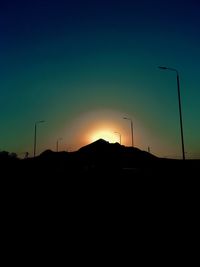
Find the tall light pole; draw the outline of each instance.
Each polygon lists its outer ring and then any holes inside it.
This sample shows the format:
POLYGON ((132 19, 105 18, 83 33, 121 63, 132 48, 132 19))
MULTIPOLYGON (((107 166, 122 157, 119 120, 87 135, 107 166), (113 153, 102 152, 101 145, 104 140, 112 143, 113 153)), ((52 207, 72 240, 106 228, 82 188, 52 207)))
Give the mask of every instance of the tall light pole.
POLYGON ((176 72, 177 82, 178 99, 179 109, 180 124, 181 136, 182 152, 182 157, 184 161, 185 159, 185 154, 184 143, 183 126, 182 114, 181 107, 181 101, 180 86, 180 82, 178 70, 176 70, 176 69, 163 66, 159 66, 159 69, 163 70, 167 70, 176 72))
POLYGON ((56 144, 56 151, 58 152, 59 151, 58 147, 59 141, 63 140, 61 139, 63 138, 58 138, 56 144))
POLYGON ((120 146, 121 144, 121 134, 118 132, 113 132, 119 135, 119 136, 120 146))
POLYGON ((40 121, 36 121, 35 123, 34 134, 34 158, 36 155, 36 148, 37 134, 37 124, 46 122, 43 120, 40 121))
POLYGON ((131 137, 132 143, 132 147, 134 147, 133 133, 133 124, 132 119, 125 117, 122 119, 129 120, 131 124, 131 137))

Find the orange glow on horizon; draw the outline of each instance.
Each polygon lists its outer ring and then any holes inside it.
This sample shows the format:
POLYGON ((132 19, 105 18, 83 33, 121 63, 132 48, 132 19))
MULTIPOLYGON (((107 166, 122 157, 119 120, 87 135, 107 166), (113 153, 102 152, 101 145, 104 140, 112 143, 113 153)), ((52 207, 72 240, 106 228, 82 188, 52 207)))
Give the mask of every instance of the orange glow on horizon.
POLYGON ((95 131, 91 133, 90 140, 92 142, 96 141, 100 139, 104 139, 104 140, 109 142, 112 143, 119 142, 119 138, 118 137, 115 133, 111 131, 106 129, 105 130, 101 129, 103 130, 95 130, 95 131))
POLYGON ((87 145, 100 139, 104 139, 110 143, 120 143, 120 134, 121 136, 121 144, 129 146, 130 139, 130 127, 124 119, 123 121, 124 113, 114 111, 110 110, 100 110, 102 111, 90 112, 84 114, 72 122, 74 123, 70 125, 70 132, 68 129, 68 140, 73 150, 79 149, 81 147, 87 145))

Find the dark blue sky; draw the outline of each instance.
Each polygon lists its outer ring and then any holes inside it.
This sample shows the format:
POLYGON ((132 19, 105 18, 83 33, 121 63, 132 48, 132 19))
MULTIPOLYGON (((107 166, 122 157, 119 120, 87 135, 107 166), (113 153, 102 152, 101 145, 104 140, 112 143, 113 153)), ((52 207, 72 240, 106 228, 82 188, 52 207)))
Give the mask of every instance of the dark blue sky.
POLYGON ((181 155, 176 81, 174 73, 168 71, 164 72, 157 69, 158 64, 176 68, 180 71, 186 149, 188 156, 195 157, 200 154, 199 138, 200 134, 199 116, 200 112, 200 77, 199 73, 200 51, 200 4, 196 1, 72 1, 26 1, 7 1, 1 3, 0 16, 0 93, 1 107, 0 118, 1 124, 0 149, 19 152, 27 151, 32 152, 33 126, 36 120, 45 119, 47 124, 40 127, 39 150, 54 148, 56 138, 63 136, 63 148, 68 147, 74 149, 86 143, 90 138, 81 138, 90 134, 91 129, 88 120, 103 121, 108 125, 107 119, 111 114, 115 122, 113 126, 123 132, 124 138, 124 144, 129 144, 129 129, 120 116, 129 116, 134 120, 136 144, 143 149, 151 145, 153 153, 164 156, 172 156, 177 157, 181 155), (72 133, 72 130, 81 134, 72 133))

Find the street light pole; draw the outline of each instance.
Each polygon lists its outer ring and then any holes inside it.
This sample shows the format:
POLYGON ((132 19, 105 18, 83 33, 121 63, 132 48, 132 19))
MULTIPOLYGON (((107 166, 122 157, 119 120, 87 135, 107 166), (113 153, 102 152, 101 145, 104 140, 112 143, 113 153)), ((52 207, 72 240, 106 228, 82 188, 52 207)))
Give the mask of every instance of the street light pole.
POLYGON ((160 66, 159 68, 163 70, 168 70, 176 72, 177 84, 178 97, 179 109, 180 126, 181 133, 181 137, 182 151, 182 157, 184 161, 185 159, 185 154, 184 143, 183 126, 182 114, 181 103, 180 85, 180 83, 179 74, 177 70, 173 68, 171 68, 160 66))
POLYGON ((62 140, 62 138, 58 138, 56 144, 56 151, 58 152, 59 151, 58 146, 60 140, 62 140))
POLYGON ((37 124, 45 122, 44 120, 40 121, 35 122, 34 133, 34 158, 36 155, 36 148, 37 134, 37 124))
POLYGON ((180 84, 179 75, 177 71, 177 83, 178 93, 179 109, 180 125, 181 132, 181 136, 182 150, 183 160, 185 160, 185 153, 184 142, 183 127, 182 115, 181 102, 180 88, 180 84))
POLYGON ((132 143, 132 147, 134 147, 133 134, 133 123, 131 119, 131 131, 132 143))
POLYGON ((124 118, 125 120, 129 120, 131 124, 131 137, 132 143, 132 147, 134 147, 134 143, 133 134, 133 124, 132 119, 125 117, 124 118))
POLYGON ((37 123, 35 123, 35 127, 34 136, 34 158, 36 154, 36 139, 37 129, 37 125, 36 127, 37 123))
POLYGON ((118 132, 113 132, 119 135, 120 144, 121 146, 121 134, 118 132))

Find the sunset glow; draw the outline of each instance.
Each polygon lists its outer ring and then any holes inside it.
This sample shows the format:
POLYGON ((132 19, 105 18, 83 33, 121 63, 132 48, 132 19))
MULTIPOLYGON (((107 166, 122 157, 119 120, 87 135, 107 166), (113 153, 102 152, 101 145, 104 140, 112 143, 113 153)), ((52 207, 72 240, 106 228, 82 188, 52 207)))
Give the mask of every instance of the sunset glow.
POLYGON ((116 137, 116 134, 108 130, 101 130, 97 131, 91 134, 91 142, 93 142, 99 139, 103 139, 111 143, 119 142, 119 139, 117 135, 116 137))
POLYGON ((121 135, 121 140, 123 145, 129 145, 130 141, 130 128, 128 123, 123 119, 124 113, 115 110, 107 109, 101 109, 81 114, 81 116, 77 117, 66 129, 66 133, 65 137, 68 141, 69 146, 75 151, 81 147, 96 141, 100 139, 104 139, 110 143, 116 143, 116 142, 120 143, 120 139, 119 132, 121 135))

